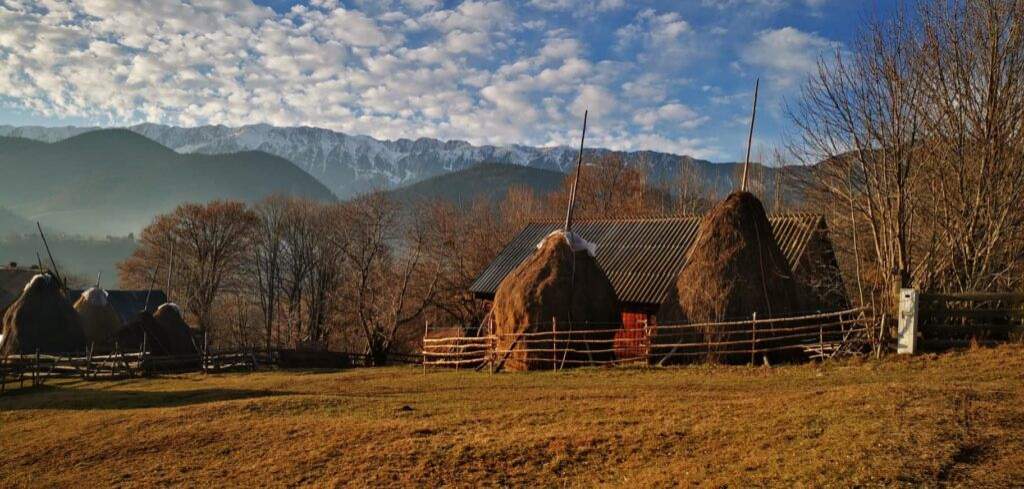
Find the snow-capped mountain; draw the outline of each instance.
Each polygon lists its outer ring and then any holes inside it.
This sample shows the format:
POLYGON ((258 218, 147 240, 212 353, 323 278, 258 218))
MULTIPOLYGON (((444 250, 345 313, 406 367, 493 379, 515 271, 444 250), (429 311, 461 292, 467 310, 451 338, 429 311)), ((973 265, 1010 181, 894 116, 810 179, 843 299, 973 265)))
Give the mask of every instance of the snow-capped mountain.
MULTIPOLYGON (((258 150, 288 159, 305 170, 342 198, 376 188, 395 188, 441 174, 461 170, 482 162, 514 164, 549 170, 566 171, 575 162, 576 150, 568 147, 552 147, 542 148, 519 145, 495 146, 476 146, 464 141, 443 141, 431 138, 387 140, 379 140, 368 136, 350 135, 325 129, 306 127, 278 127, 261 124, 238 127, 204 126, 187 128, 153 124, 139 124, 129 129, 181 153, 221 154, 246 150, 258 150)), ((628 163, 648 165, 654 176, 675 175, 683 162, 694 163, 701 167, 702 177, 716 188, 731 179, 731 165, 716 165, 682 156, 653 152, 636 152, 625 155, 628 163)), ((52 142, 95 129, 87 127, 24 127, 0 126, 0 136, 12 136, 52 142)), ((595 149, 589 153, 602 154, 609 150, 595 149)))

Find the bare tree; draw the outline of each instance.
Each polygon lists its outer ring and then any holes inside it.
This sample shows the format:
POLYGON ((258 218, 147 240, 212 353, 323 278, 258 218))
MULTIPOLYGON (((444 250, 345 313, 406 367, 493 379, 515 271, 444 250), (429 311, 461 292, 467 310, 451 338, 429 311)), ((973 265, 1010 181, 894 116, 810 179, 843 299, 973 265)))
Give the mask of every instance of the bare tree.
POLYGON ((849 52, 840 51, 832 58, 822 60, 815 75, 809 80, 791 113, 800 133, 795 155, 806 163, 825 162, 818 165, 807 183, 809 198, 820 203, 843 202, 849 205, 849 213, 835 213, 830 222, 854 226, 863 222, 870 236, 871 256, 877 272, 877 298, 894 307, 892 288, 909 285, 917 264, 913 261, 915 200, 912 196, 917 168, 914 152, 922 138, 922 121, 917 109, 921 99, 921 84, 913 69, 914 52, 910 45, 912 29, 902 14, 887 22, 872 24, 849 52))
POLYGON ((228 201, 214 201, 207 204, 183 204, 169 214, 159 216, 143 230, 138 248, 129 259, 118 265, 122 282, 137 287, 151 287, 156 272, 169 266, 172 249, 174 257, 173 283, 180 284, 173 295, 181 298, 186 310, 193 315, 200 329, 207 330, 212 326, 215 304, 222 292, 240 287, 242 264, 248 249, 254 217, 243 203, 228 201))
POLYGON ((265 348, 269 351, 272 347, 273 337, 280 300, 279 295, 283 287, 282 283, 285 251, 284 235, 286 224, 286 214, 289 203, 288 199, 281 197, 271 197, 257 204, 254 208, 255 217, 253 227, 252 246, 246 268, 251 279, 252 291, 256 298, 261 314, 265 348))
POLYGON ((1009 0, 962 1, 925 3, 921 9, 921 33, 917 42, 918 55, 915 75, 924 81, 920 113, 929 139, 920 147, 920 157, 928 166, 924 176, 926 192, 918 196, 929 203, 921 207, 923 221, 935 231, 937 248, 931 257, 929 282, 934 285, 962 290, 976 290, 1011 287, 1019 280, 1024 222, 1024 208, 1020 205, 1024 194, 1024 2, 1009 0))
POLYGON ((400 228, 401 218, 398 206, 381 192, 375 192, 344 204, 342 210, 345 227, 343 250, 345 255, 346 279, 342 291, 350 320, 362 335, 366 350, 375 364, 383 364, 395 345, 402 328, 409 325, 424 313, 436 291, 437 277, 436 270, 429 269, 430 262, 426 259, 427 233, 422 220, 411 219, 404 234, 400 228))

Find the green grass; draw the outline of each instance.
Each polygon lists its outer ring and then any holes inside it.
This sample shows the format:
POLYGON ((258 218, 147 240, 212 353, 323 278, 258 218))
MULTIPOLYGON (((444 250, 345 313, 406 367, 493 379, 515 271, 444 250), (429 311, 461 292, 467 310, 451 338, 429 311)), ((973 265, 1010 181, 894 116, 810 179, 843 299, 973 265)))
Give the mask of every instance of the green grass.
POLYGON ((199 374, 112 382, 68 382, 0 397, 0 487, 84 486, 440 486, 740 486, 959 485, 977 487, 1005 487, 1024 481, 1024 346, 1007 346, 938 356, 770 368, 732 367, 590 370, 504 374, 423 370, 416 368, 361 369, 338 372, 269 372, 204 376, 199 374))

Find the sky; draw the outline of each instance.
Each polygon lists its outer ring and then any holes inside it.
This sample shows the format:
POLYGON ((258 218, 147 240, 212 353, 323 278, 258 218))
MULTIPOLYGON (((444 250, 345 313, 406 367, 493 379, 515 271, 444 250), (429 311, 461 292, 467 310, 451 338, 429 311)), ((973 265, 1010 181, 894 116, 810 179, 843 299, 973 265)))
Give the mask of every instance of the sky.
POLYGON ((475 144, 576 145, 584 110, 590 110, 587 146, 626 150, 657 150, 719 161, 742 159, 756 77, 762 80, 755 148, 762 155, 783 144, 792 131, 784 108, 799 95, 800 85, 820 57, 848 47, 865 21, 886 16, 897 0, 687 0, 669 1, 605 0, 308 0, 0 0, 0 124, 125 126, 146 121, 180 126, 268 124, 279 126, 311 126, 386 139, 427 137, 465 140, 475 144))

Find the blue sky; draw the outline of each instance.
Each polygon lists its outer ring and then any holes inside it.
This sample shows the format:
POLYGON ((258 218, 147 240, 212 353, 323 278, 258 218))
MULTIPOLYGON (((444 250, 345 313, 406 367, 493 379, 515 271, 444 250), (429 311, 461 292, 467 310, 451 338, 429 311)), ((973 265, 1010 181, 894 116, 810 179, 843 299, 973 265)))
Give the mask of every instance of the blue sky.
POLYGON ((426 137, 467 140, 477 144, 573 145, 584 107, 591 110, 589 145, 631 150, 654 149, 722 161, 741 158, 755 77, 762 77, 762 104, 758 122, 757 149, 763 155, 780 144, 789 128, 783 109, 819 56, 847 46, 864 20, 887 16, 896 0, 702 0, 680 1, 575 0, 473 1, 407 0, 313 0, 309 2, 232 0, 0 0, 0 125, 127 125, 144 121, 179 125, 268 123, 281 126, 308 125, 388 139, 426 137))

